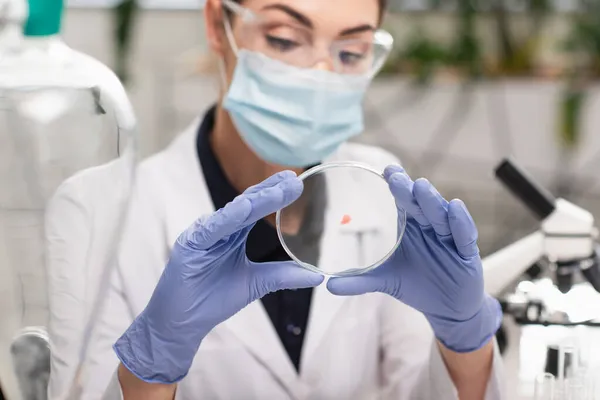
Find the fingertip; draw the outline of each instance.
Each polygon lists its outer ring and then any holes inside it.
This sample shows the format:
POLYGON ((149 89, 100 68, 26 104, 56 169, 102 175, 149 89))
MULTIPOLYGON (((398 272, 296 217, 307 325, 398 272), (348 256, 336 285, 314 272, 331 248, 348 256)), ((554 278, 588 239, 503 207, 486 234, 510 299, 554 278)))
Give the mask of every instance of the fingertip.
POLYGON ((321 274, 311 271, 305 269, 296 265, 295 268, 300 269, 302 272, 297 273, 295 277, 293 287, 290 289, 298 289, 311 288, 319 286, 324 282, 325 277, 321 274))
POLYGON ((343 281, 341 286, 340 284, 340 278, 336 278, 334 277, 328 279, 326 286, 329 292, 335 295, 340 295, 340 291, 343 287, 343 281))
POLYGON ((283 191, 284 195, 284 202, 286 206, 292 203, 298 199, 301 195, 304 189, 304 185, 302 180, 294 176, 289 179, 287 179, 280 183, 279 187, 283 191))
POLYGON ((203 249, 209 247, 224 237, 232 234, 242 228, 244 223, 249 217, 252 211, 252 205, 249 200, 242 198, 229 203, 224 207, 209 215, 201 216, 181 234, 178 240, 185 239, 185 243, 193 246, 198 249, 203 249))
POLYGON ((302 180, 297 177, 293 177, 285 181, 285 183, 290 185, 290 188, 302 190, 304 186, 304 184, 303 180, 302 180))
POLYGON ((275 291, 285 289, 301 289, 315 287, 323 283, 325 277, 321 274, 304 268, 292 261, 284 261, 286 262, 252 263, 251 264, 257 274, 267 285, 271 291, 275 291))
POLYGON ((347 277, 332 277, 327 282, 327 288, 330 293, 339 296, 354 296, 376 291, 376 288, 372 287, 371 282, 366 277, 356 276, 349 276, 347 277))
POLYGON ((288 179, 296 178, 295 172, 289 170, 285 170, 274 174, 269 177, 263 181, 257 184, 246 189, 242 194, 250 195, 275 186, 288 179))
POLYGON ((404 173, 405 171, 403 167, 398 164, 393 164, 386 167, 383 174, 385 179, 389 179, 394 173, 404 173))
POLYGON ((454 199, 449 202, 449 218, 456 219, 464 216, 468 216, 470 220, 472 218, 466 207, 465 203, 462 200, 458 199, 454 199))
POLYGON ((278 175, 281 178, 286 179, 293 178, 297 177, 297 175, 294 171, 290 170, 286 170, 279 172, 278 175))
POLYGON ((388 183, 392 186, 403 186, 410 187, 412 183, 409 177, 403 172, 394 172, 388 179, 388 183))
POLYGON ((239 196, 231 202, 226 205, 222 210, 222 214, 221 218, 225 219, 229 219, 244 216, 244 220, 249 216, 252 210, 252 203, 248 196, 239 196))
POLYGON ((253 204, 247 197, 240 197, 229 203, 224 208, 217 212, 213 220, 218 222, 220 224, 228 220, 228 223, 237 225, 241 228, 244 223, 251 216, 253 208, 253 204))
POLYGON ((324 282, 325 276, 321 273, 310 270, 300 265, 296 262, 290 261, 287 265, 287 267, 293 270, 295 275, 299 278, 304 279, 307 283, 307 287, 312 287, 320 285, 324 282))
POLYGON ((414 183, 414 187, 413 189, 415 193, 416 196, 418 194, 416 193, 422 194, 429 193, 431 190, 432 185, 431 184, 426 178, 418 178, 414 183))
POLYGON ((475 222, 472 216, 468 210, 464 202, 458 199, 454 199, 449 203, 448 212, 448 217, 455 231, 465 230, 472 231, 476 232, 477 230, 475 222))
POLYGON ((408 206, 407 201, 409 204, 414 202, 413 189, 413 183, 409 177, 404 173, 395 173, 390 176, 388 183, 389 188, 396 200, 397 204, 402 204, 408 206))
POLYGON ((325 276, 312 272, 312 278, 311 276, 312 282, 312 287, 320 286, 324 281, 325 280, 325 276))
POLYGON ((479 249, 477 245, 478 235, 478 231, 474 220, 466 207, 465 202, 454 198, 449 204, 449 208, 448 212, 449 222, 453 237, 458 251, 461 256, 466 259, 479 255, 479 249))
POLYGON ((422 215, 423 213, 413 194, 413 188, 414 184, 408 175, 404 173, 394 173, 390 178, 388 183, 390 191, 395 199, 397 208, 404 210, 407 214, 416 219, 421 226, 429 225, 426 219, 424 219, 422 215))

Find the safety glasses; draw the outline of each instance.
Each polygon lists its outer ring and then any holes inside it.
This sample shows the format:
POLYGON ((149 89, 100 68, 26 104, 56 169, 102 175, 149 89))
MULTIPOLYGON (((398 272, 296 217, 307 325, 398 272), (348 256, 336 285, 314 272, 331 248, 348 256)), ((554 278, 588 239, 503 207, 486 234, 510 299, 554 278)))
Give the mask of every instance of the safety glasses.
POLYGON ((235 50, 242 49, 261 53, 271 58, 299 68, 313 68, 324 65, 329 69, 340 74, 375 76, 384 64, 393 47, 393 38, 389 33, 383 30, 379 30, 360 33, 360 37, 332 41, 328 39, 316 36, 312 29, 286 18, 278 12, 269 11, 263 12, 256 12, 240 5, 232 0, 223 0, 223 5, 227 11, 237 17, 235 35, 232 26, 232 22, 229 18, 225 18, 225 27, 228 38, 235 50))

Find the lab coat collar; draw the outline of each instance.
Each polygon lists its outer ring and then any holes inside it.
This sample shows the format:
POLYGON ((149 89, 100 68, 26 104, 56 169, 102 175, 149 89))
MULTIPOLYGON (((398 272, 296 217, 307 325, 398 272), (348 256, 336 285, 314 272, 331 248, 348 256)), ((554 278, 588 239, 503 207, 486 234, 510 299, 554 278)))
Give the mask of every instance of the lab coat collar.
MULTIPOLYGON (((172 192, 168 196, 173 196, 167 204, 178 205, 166 211, 167 237, 170 245, 175 242, 181 231, 199 217, 214 211, 214 206, 199 164, 195 142, 200 121, 196 120, 163 152, 166 175, 172 192)), ((257 300, 221 325, 231 331, 251 354, 265 366, 289 393, 291 398, 301 399, 306 397, 310 389, 301 380, 290 360, 261 302, 257 300)), ((333 295, 326 290, 326 285, 322 284, 314 290, 307 332, 306 332, 302 358, 302 374, 319 367, 318 347, 326 340, 328 330, 347 298, 333 295)), ((346 212, 352 215, 353 223, 345 226, 336 223, 322 248, 337 252, 346 246, 346 241, 357 233, 377 229, 377 222, 369 219, 368 206, 360 203, 357 196, 353 196, 352 191, 360 188, 354 186, 349 175, 327 185, 330 198, 333 202, 343 197, 349 208, 346 212)), ((345 159, 344 145, 330 161, 339 161, 345 159)), ((343 260, 334 266, 345 269, 343 260)))

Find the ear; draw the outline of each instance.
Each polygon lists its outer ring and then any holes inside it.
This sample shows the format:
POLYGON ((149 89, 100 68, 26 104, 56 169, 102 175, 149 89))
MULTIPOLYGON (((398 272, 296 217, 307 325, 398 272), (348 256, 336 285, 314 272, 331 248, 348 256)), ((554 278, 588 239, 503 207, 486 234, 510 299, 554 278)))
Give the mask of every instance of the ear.
POLYGON ((204 16, 206 31, 206 37, 209 45, 213 52, 221 56, 225 54, 227 50, 228 44, 225 37, 223 21, 225 17, 221 0, 206 0, 204 11, 204 16))

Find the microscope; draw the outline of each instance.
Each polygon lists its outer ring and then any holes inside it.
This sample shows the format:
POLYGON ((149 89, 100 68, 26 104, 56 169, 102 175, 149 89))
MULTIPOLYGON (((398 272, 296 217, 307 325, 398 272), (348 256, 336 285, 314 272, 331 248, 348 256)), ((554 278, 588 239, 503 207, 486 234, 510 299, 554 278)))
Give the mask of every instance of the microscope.
POLYGON ((598 233, 591 213, 561 198, 554 198, 511 159, 504 159, 495 170, 496 178, 533 213, 540 222, 540 229, 487 257, 483 261, 486 291, 500 300, 505 315, 513 319, 520 329, 520 342, 513 345, 519 347, 519 378, 535 379, 535 386, 540 376, 565 389, 565 382, 584 371, 596 370, 600 361, 600 353, 594 356, 588 349, 600 341, 600 313, 600 247, 596 241, 598 233))
POLYGON ((519 324, 565 325, 582 324, 594 325, 594 320, 600 316, 600 302, 598 306, 599 312, 592 312, 587 316, 577 310, 569 310, 565 304, 556 305, 552 297, 566 299, 573 291, 580 292, 580 287, 585 287, 585 293, 593 292, 594 296, 600 293, 600 248, 596 242, 598 232, 594 225, 594 219, 591 213, 563 199, 556 199, 550 193, 540 186, 522 169, 512 160, 506 159, 495 170, 496 177, 511 192, 540 220, 540 229, 510 245, 487 257, 483 261, 486 289, 490 294, 500 298, 506 313, 512 315, 519 324), (517 283, 515 293, 506 294, 507 288, 520 278, 525 278, 517 283), (546 289, 535 292, 535 281, 546 289))

